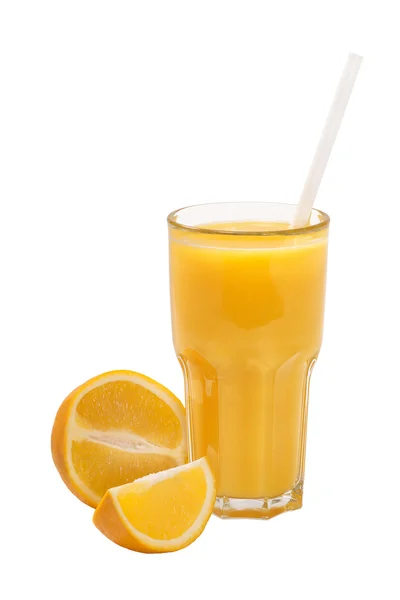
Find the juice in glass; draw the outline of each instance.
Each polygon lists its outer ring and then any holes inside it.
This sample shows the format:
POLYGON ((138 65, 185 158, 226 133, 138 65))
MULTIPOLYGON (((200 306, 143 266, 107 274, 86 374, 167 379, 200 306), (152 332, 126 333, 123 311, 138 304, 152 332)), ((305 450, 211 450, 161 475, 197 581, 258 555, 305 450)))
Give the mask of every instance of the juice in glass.
POLYGON ((185 376, 190 460, 207 455, 216 476, 218 494, 214 512, 222 516, 250 516, 267 518, 302 506, 309 378, 321 346, 323 323, 329 218, 322 212, 313 209, 309 226, 296 230, 290 229, 289 223, 294 215, 295 205, 256 203, 225 203, 189 207, 169 215, 171 303, 174 346, 185 376))

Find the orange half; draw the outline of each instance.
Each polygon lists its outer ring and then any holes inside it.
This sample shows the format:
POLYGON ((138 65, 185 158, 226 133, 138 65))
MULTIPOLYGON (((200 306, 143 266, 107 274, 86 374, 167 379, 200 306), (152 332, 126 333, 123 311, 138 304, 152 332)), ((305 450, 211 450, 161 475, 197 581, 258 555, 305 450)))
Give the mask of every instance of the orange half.
POLYGON ((51 444, 54 463, 68 488, 81 500, 95 508, 108 489, 130 482, 146 475, 184 464, 187 459, 185 439, 185 408, 173 393, 157 382, 141 374, 130 371, 121 370, 108 372, 91 379, 74 390, 65 400, 58 410, 53 427, 51 444))

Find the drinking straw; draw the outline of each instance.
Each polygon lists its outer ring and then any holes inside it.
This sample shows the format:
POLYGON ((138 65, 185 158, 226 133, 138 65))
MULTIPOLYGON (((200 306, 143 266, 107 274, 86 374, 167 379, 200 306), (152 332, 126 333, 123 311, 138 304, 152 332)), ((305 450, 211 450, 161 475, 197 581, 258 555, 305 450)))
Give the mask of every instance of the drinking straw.
POLYGON ((306 179, 291 227, 295 228, 302 227, 306 225, 309 221, 313 205, 320 185, 338 132, 362 61, 362 56, 350 52, 341 77, 323 130, 310 168, 306 179))

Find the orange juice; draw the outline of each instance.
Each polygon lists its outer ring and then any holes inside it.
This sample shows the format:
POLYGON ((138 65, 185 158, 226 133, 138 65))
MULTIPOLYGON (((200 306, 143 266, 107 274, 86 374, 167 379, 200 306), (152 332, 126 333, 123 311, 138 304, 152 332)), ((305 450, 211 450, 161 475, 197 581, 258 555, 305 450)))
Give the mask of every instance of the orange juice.
POLYGON ((261 499, 267 517, 275 502, 300 504, 303 476, 309 375, 320 350, 322 338, 327 254, 327 223, 319 216, 320 222, 293 234, 285 222, 236 221, 201 224, 193 229, 170 225, 171 298, 174 345, 185 375, 189 443, 192 460, 208 455, 216 475, 218 496, 225 504, 236 499, 261 499))

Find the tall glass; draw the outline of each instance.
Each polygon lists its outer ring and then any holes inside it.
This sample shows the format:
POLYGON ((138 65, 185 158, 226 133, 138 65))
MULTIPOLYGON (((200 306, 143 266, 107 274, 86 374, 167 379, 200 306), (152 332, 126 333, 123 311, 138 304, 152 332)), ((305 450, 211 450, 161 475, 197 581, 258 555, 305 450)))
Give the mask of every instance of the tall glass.
POLYGON ((309 381, 322 341, 329 216, 313 209, 309 225, 300 229, 289 229, 295 210, 294 205, 261 203, 222 203, 186 207, 169 215, 170 276, 172 319, 174 346, 185 376, 189 456, 191 460, 207 455, 216 475, 217 497, 214 513, 221 516, 270 517, 285 511, 300 508, 302 503, 309 381))

